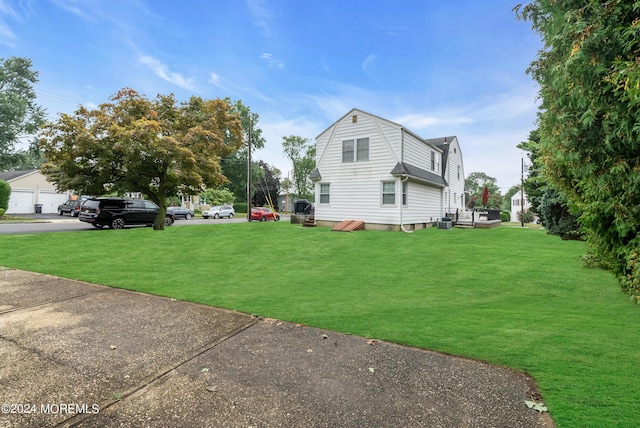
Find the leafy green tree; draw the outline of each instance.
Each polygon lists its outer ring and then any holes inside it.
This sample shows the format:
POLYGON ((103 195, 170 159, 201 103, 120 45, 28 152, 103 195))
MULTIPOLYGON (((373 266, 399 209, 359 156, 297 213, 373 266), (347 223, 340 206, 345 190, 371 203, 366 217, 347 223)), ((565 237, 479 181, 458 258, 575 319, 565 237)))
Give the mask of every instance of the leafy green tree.
POLYGON ((235 196, 229 189, 225 188, 221 188, 217 189, 207 189, 200 194, 200 198, 205 201, 203 203, 214 206, 219 205, 228 204, 232 205, 235 200, 235 196))
POLYGON ((263 161, 259 161, 259 165, 262 171, 260 182, 256 185, 252 203, 256 206, 264 206, 268 205, 267 194, 269 197, 277 210, 278 208, 278 197, 281 189, 279 177, 280 171, 276 168, 272 167, 263 161))
MULTIPOLYGON (((246 201, 247 193, 247 169, 248 147, 249 136, 251 139, 252 156, 255 151, 264 148, 265 142, 259 123, 259 115, 251 111, 249 107, 243 104, 241 100, 233 102, 228 98, 224 99, 231 107, 231 113, 236 113, 240 118, 242 126, 243 144, 240 149, 230 155, 222 160, 222 164, 223 174, 228 178, 229 182, 225 185, 234 195, 236 200, 241 201, 246 201)), ((260 173, 261 169, 257 161, 252 160, 252 189, 256 189, 259 183, 260 173)))
POLYGON ((21 138, 35 134, 44 122, 45 110, 35 103, 36 94, 33 87, 38 81, 38 72, 32 70, 32 61, 26 58, 13 57, 6 59, 0 57, 0 170, 17 169, 20 165, 15 163, 21 160, 20 156, 14 153, 15 145, 21 138))
POLYGON ((8 182, 4 181, 5 180, 0 180, 0 210, 2 210, 2 216, 7 209, 8 209, 9 201, 11 193, 11 188, 8 182))
POLYGON ((292 135, 283 137, 282 147, 285 154, 292 163, 293 167, 291 182, 298 197, 313 200, 313 184, 310 178, 311 174, 315 168, 315 160, 316 150, 315 145, 311 143, 310 139, 292 135))
POLYGON ((0 170, 25 170, 40 169, 44 161, 44 158, 41 151, 37 149, 32 151, 31 147, 29 150, 18 150, 13 153, 2 156, 0 156, 0 163, 1 165, 0 170))
POLYGON ((526 151, 530 164, 527 177, 524 182, 524 186, 531 208, 539 217, 542 224, 548 233, 564 237, 581 237, 578 216, 574 211, 577 209, 574 204, 570 206, 570 202, 564 192, 557 186, 552 185, 545 177, 545 165, 541 162, 540 151, 540 139, 538 130, 530 131, 529 141, 519 143, 518 148, 526 151))
POLYGON ((542 224, 549 233, 560 236, 564 238, 579 238, 581 234, 577 216, 571 210, 569 201, 566 195, 561 191, 551 186, 547 186, 543 189, 537 211, 540 217, 542 224))
POLYGON ((590 251, 607 266, 611 266, 624 289, 635 294, 640 292, 640 165, 640 64, 637 57, 640 50, 640 26, 638 1, 562 0, 538 0, 516 8, 516 14, 529 22, 545 43, 528 70, 540 86, 541 110, 539 114, 540 152, 547 179, 565 193, 581 212, 580 222, 588 237, 590 251))
POLYGON ((242 143, 240 120, 236 114, 231 114, 228 103, 220 99, 204 100, 196 96, 178 105, 172 95, 159 95, 152 101, 130 89, 121 90, 106 103, 91 111, 82 106, 72 115, 62 114, 56 122, 48 123, 44 129, 41 142, 47 161, 42 170, 59 189, 72 189, 78 193, 99 195, 109 193, 142 192, 161 207, 153 228, 157 230, 163 229, 167 197, 178 194, 199 194, 205 186, 215 187, 227 181, 220 168, 220 160, 238 149, 242 143))
POLYGON ((486 208, 493 209, 500 209, 502 202, 502 196, 499 191, 496 178, 488 176, 486 173, 480 172, 471 172, 465 180, 465 189, 469 195, 467 202, 467 207, 472 208, 476 207, 479 208, 484 206, 482 202, 482 196, 485 186, 487 187, 489 195, 488 202, 486 208))

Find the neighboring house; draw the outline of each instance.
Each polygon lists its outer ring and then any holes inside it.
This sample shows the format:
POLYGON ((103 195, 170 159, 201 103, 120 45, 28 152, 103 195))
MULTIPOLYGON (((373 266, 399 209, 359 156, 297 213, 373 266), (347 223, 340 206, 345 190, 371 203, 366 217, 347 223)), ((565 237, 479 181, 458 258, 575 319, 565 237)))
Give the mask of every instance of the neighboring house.
POLYGON ((527 212, 530 207, 527 197, 526 192, 521 192, 519 191, 511 197, 511 217, 510 222, 521 222, 517 214, 523 211, 527 212))
POLYGON ((410 230, 422 228, 447 215, 454 215, 465 207, 463 158, 457 136, 428 139, 424 139, 396 123, 357 109, 353 109, 316 137, 316 168, 310 177, 315 183, 315 217, 317 224, 331 226, 346 220, 360 220, 365 222, 365 228, 374 229, 410 230))
POLYGON ((70 193, 66 192, 61 193, 57 191, 54 185, 48 181, 44 175, 38 170, 23 170, 21 171, 14 171, 0 172, 0 179, 8 182, 11 188, 11 192, 7 214, 30 214, 36 212, 36 205, 39 205, 42 213, 57 213, 57 206, 69 199, 70 193))
POLYGON ((279 211, 286 212, 293 212, 294 207, 294 203, 297 199, 294 194, 288 193, 283 193, 278 196, 277 203, 277 207, 279 211))

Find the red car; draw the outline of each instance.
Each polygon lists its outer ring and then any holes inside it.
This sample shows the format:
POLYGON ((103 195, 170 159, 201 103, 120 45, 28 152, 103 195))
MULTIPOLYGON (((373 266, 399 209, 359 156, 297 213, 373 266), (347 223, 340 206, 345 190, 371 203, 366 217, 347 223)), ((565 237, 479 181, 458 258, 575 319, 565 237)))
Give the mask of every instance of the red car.
POLYGON ((267 207, 255 207, 251 209, 251 221, 265 221, 269 220, 278 221, 280 220, 280 216, 267 207))

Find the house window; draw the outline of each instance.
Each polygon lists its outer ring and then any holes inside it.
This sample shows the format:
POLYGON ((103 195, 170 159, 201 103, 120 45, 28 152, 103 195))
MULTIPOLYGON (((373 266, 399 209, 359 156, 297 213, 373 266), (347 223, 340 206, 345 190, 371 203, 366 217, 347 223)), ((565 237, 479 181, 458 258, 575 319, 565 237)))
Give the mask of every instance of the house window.
POLYGON ((342 162, 347 163, 365 161, 369 161, 369 138, 359 138, 356 140, 344 140, 342 143, 342 162))
POLYGON ((342 162, 345 163, 350 162, 354 162, 354 140, 346 140, 342 142, 342 162))
POLYGON ((407 204, 407 199, 408 181, 407 183, 406 181, 402 183, 402 203, 405 207, 407 204))
POLYGON ((369 159, 369 138, 360 138, 358 139, 357 140, 357 156, 356 161, 360 162, 361 161, 368 161, 369 159))
POLYGON ((324 204, 328 204, 330 200, 330 184, 326 183, 322 184, 320 184, 320 197, 319 199, 320 203, 324 204))
POLYGON ((461 168, 459 164, 457 167, 457 178, 460 179, 461 172, 461 168))
POLYGON ((395 205, 395 184, 394 180, 389 182, 382 182, 382 205, 395 205))
POLYGON ((431 170, 434 171, 435 171, 435 152, 431 151, 431 170))

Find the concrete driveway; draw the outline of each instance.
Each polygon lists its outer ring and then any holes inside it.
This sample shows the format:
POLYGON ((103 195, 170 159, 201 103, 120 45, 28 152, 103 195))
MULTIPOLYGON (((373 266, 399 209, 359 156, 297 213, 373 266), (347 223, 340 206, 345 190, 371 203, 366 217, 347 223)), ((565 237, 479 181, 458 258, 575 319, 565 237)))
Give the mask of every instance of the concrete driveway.
POLYGON ((96 427, 359 427, 369 426, 452 427, 548 427, 554 424, 547 414, 527 408, 525 400, 540 397, 533 380, 523 374, 480 362, 270 319, 263 319, 232 311, 44 275, 0 268, 0 427, 40 427, 63 426, 96 427))

